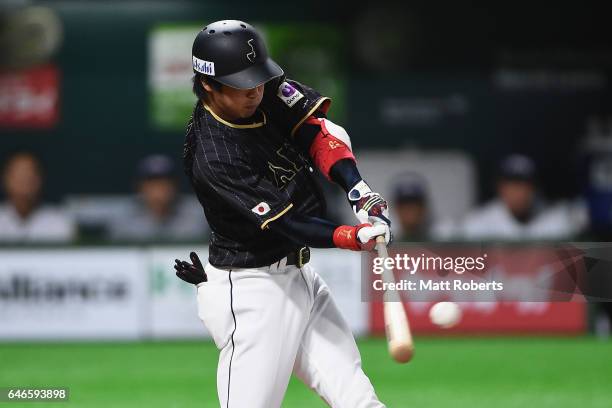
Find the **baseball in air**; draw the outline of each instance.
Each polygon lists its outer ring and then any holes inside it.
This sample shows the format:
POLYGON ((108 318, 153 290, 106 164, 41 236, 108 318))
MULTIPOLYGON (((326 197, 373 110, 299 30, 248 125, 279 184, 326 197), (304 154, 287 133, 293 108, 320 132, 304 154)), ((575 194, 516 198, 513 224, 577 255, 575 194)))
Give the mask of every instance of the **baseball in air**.
POLYGON ((437 326, 441 328, 447 329, 452 327, 459 323, 461 319, 462 314, 461 310, 457 304, 453 302, 438 302, 432 306, 429 312, 429 316, 431 321, 437 326))

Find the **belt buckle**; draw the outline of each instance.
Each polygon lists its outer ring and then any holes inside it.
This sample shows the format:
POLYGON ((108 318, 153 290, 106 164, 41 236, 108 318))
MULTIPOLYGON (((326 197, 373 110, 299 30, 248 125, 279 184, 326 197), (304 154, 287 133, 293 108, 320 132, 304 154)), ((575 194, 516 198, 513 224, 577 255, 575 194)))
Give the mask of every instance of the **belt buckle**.
POLYGON ((310 261, 310 249, 307 247, 303 247, 298 250, 297 268, 301 268, 310 261))

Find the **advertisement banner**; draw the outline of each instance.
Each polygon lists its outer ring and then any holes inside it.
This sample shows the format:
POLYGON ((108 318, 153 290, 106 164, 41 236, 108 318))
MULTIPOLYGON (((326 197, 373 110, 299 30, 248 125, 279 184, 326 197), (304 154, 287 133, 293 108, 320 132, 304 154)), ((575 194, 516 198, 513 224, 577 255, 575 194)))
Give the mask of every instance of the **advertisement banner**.
POLYGON ((0 72, 0 127, 11 128, 51 128, 56 124, 59 118, 59 71, 54 65, 45 65, 39 67, 17 71, 0 72))
POLYGON ((141 251, 116 249, 40 249, 36 250, 0 250, 0 339, 20 339, 39 340, 54 339, 136 339, 142 337, 145 329, 147 298, 147 279, 141 251))
MULTIPOLYGON (((208 333, 198 317, 195 288, 176 278, 172 266, 175 258, 188 259, 189 251, 196 250, 203 262, 208 258, 207 247, 154 247, 146 249, 8 249, 0 251, 0 340, 194 338, 209 338, 208 333)), ((491 333, 539 334, 546 333, 579 334, 586 330, 585 284, 576 279, 573 290, 567 281, 562 279, 563 286, 557 285, 560 270, 570 270, 575 275, 582 270, 578 263, 560 259, 558 250, 551 248, 477 248, 470 252, 465 248, 444 251, 412 247, 414 258, 426 262, 428 257, 440 256, 454 266, 454 271, 434 269, 428 272, 422 269, 417 273, 396 271, 395 281, 408 287, 405 281, 423 282, 421 290, 399 290, 413 328, 416 334, 491 333), (457 326, 443 331, 432 324, 428 315, 432 305, 440 301, 458 302, 463 317, 457 326), (466 271, 466 265, 476 266, 483 251, 486 255, 487 276, 466 271), (445 280, 460 282, 457 290, 444 290, 445 280), (500 285, 500 290, 491 292, 481 288, 496 289, 500 285), (473 254, 476 262, 466 261, 473 254)), ((311 266, 326 282, 341 313, 355 334, 384 333, 383 303, 375 282, 379 276, 371 271, 366 277, 358 271, 367 269, 359 253, 334 250, 312 250, 311 266)), ((570 259, 576 258, 576 251, 569 251, 570 259)), ((401 251, 394 247, 391 255, 398 255, 401 251)))

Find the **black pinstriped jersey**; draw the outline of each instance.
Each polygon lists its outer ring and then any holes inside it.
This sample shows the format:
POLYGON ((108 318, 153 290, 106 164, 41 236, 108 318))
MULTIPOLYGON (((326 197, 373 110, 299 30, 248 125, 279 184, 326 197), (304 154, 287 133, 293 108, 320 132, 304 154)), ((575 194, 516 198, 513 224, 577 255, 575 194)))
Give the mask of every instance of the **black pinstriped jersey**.
POLYGON ((292 134, 309 115, 330 101, 313 90, 297 82, 282 78, 266 84, 262 102, 253 117, 243 121, 231 123, 219 117, 202 102, 197 102, 192 118, 188 124, 184 150, 184 163, 185 171, 200 202, 212 231, 210 245, 209 262, 218 267, 258 267, 268 265, 278 261, 297 248, 295 244, 268 228, 268 225, 292 210, 304 215, 322 217, 325 210, 325 202, 313 173, 313 166, 306 152, 301 152, 292 139, 292 134))

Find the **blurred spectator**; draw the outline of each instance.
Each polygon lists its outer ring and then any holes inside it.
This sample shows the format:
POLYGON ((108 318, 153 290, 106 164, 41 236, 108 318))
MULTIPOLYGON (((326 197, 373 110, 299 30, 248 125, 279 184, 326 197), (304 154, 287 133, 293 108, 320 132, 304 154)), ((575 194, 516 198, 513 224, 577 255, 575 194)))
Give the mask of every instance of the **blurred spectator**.
POLYGON ((66 242, 74 239, 76 235, 76 226, 72 219, 63 211, 48 205, 42 205, 39 201, 43 183, 41 164, 33 154, 25 152, 13 154, 6 162, 3 173, 3 187, 8 201, 0 206, 0 241, 19 242, 66 242))
POLYGON ((427 188, 425 180, 419 175, 415 173, 410 173, 399 176, 399 182, 393 187, 393 204, 391 208, 395 211, 399 227, 394 230, 399 234, 395 237, 399 241, 424 241, 429 239, 430 228, 427 199, 427 188))
POLYGON ((208 229, 203 213, 196 201, 183 200, 179 197, 174 162, 166 156, 160 155, 154 155, 145 158, 138 165, 138 197, 131 205, 127 213, 111 222, 109 229, 110 237, 116 240, 158 241, 175 240, 201 240, 206 236, 208 229))
POLYGON ((584 227, 585 219, 581 215, 581 211, 568 205, 547 206, 537 195, 536 170, 535 165, 531 159, 522 155, 510 155, 501 162, 498 172, 497 191, 497 198, 470 213, 459 226, 457 231, 459 239, 480 240, 490 239, 497 240, 507 240, 532 239, 555 240, 573 237, 584 227))

